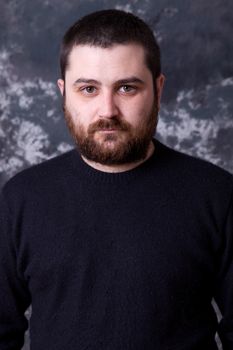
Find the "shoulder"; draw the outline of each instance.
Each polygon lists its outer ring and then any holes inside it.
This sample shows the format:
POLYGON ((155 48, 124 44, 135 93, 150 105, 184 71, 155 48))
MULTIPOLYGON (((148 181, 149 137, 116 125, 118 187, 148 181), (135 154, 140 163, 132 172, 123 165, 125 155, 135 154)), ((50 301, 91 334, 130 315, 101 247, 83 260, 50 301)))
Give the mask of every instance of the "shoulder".
POLYGON ((155 147, 158 146, 158 152, 160 155, 161 160, 164 164, 163 165, 169 175, 174 179, 174 183, 181 183, 190 187, 190 188, 203 190, 208 189, 212 191, 227 191, 228 193, 233 190, 233 175, 220 167, 205 160, 189 155, 177 150, 175 150, 163 144, 158 141, 155 141, 155 147))
POLYGON ((70 151, 63 154, 47 160, 39 164, 35 165, 23 170, 14 176, 5 184, 3 188, 2 193, 7 196, 18 196, 22 193, 25 193, 37 191, 40 188, 46 189, 47 188, 51 188, 51 186, 62 181, 66 176, 66 174, 71 174, 72 165, 75 160, 77 151, 74 149, 70 151))

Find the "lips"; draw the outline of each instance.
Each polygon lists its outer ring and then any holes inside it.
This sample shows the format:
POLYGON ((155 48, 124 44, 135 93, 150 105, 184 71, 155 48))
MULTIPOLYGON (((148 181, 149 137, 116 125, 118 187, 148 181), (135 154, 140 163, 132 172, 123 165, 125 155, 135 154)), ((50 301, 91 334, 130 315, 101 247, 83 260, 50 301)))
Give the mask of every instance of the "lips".
POLYGON ((99 129, 95 131, 108 132, 120 131, 120 129, 112 128, 106 128, 108 129, 104 128, 106 129, 99 129))

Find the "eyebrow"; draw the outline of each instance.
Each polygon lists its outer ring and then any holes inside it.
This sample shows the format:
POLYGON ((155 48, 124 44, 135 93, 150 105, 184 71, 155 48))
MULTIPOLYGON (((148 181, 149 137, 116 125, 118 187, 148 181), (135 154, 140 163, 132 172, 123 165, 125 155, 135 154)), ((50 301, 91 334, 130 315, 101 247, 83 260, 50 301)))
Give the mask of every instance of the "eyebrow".
POLYGON ((80 78, 76 80, 73 85, 76 85, 81 83, 94 84, 100 85, 101 83, 99 81, 92 79, 90 79, 80 78))
MULTIPOLYGON (((116 85, 122 85, 126 84, 135 83, 144 84, 145 82, 137 77, 133 76, 131 77, 127 77, 123 79, 118 80, 113 84, 116 85)), ((75 86, 76 85, 82 83, 90 84, 101 85, 101 82, 97 80, 93 79, 80 78, 76 80, 73 85, 75 86)))

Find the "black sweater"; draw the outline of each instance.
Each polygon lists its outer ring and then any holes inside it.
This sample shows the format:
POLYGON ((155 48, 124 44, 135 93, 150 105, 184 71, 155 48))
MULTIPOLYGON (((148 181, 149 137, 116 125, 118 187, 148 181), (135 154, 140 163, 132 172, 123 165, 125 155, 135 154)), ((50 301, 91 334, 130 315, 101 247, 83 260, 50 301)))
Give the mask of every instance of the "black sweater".
POLYGON ((233 350, 233 211, 232 196, 233 184, 232 175, 211 164, 174 151, 155 141, 155 152, 149 160, 133 170, 116 174, 101 172, 89 167, 74 150, 22 172, 9 181, 3 189, 0 207, 0 350, 19 350, 23 343, 23 335, 27 325, 24 315, 25 310, 32 302, 32 316, 30 322, 31 350, 209 350, 216 349, 214 338, 217 329, 222 340, 224 350, 233 350), (219 326, 211 304, 212 296, 216 299, 223 316, 219 326))

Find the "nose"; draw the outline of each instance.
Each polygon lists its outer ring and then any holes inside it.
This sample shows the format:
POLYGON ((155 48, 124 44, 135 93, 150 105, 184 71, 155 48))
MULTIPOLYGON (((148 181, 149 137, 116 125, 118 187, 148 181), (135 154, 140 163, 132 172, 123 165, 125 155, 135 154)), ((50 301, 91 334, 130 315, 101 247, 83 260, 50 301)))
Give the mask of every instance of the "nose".
POLYGON ((112 118, 117 116, 119 111, 117 105, 114 94, 113 92, 108 91, 102 93, 102 97, 100 100, 100 104, 98 113, 100 118, 112 118))

